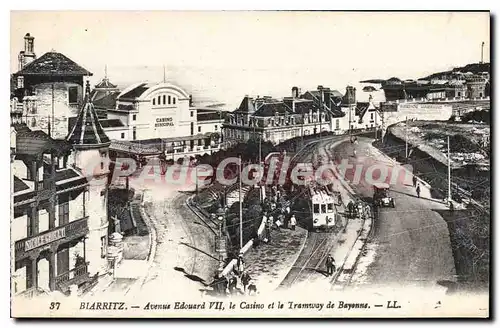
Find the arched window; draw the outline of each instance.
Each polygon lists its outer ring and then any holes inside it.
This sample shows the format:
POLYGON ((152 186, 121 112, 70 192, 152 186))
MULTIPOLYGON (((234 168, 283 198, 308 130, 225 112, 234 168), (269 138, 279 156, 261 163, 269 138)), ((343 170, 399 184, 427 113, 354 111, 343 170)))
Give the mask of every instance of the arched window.
POLYGON ((171 102, 171 97, 169 94, 168 99, 168 103, 170 106, 171 102))
POLYGON ((174 97, 172 97, 172 102, 175 106, 176 102, 176 98, 174 97))
POLYGON ((157 99, 153 98, 152 100, 152 104, 155 105, 155 100, 157 99))
POLYGON ((166 102, 166 97, 167 96, 163 95, 163 104, 167 103, 166 102))
POLYGON ((162 104, 161 103, 161 96, 158 96, 158 105, 162 104))

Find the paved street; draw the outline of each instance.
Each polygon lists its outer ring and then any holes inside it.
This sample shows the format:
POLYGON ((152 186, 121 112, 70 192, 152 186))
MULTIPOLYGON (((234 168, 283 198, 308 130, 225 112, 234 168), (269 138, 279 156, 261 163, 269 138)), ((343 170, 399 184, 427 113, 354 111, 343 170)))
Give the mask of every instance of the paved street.
MULTIPOLYGON (((399 183, 391 188, 390 194, 395 200, 396 208, 381 208, 380 214, 374 225, 373 237, 368 246, 368 253, 355 276, 353 280, 373 287, 381 285, 388 286, 392 285, 419 286, 436 286, 437 280, 453 280, 455 270, 449 235, 446 224, 440 215, 432 210, 437 209, 447 208, 435 200, 417 198, 413 186, 399 183)), ((354 146, 349 142, 344 142, 333 150, 343 158, 348 158, 351 164, 379 164, 392 165, 387 157, 371 146, 371 139, 363 138, 358 138, 359 143, 354 146), (356 147, 357 156, 353 158, 353 147, 356 147)), ((364 197, 373 197, 372 187, 362 178, 359 184, 352 185, 354 191, 364 197)), ((422 190, 422 197, 429 197, 429 190, 422 190)), ((348 171, 346 178, 351 177, 348 171)))
POLYGON ((202 224, 193 212, 184 205, 189 194, 182 192, 191 188, 183 187, 181 191, 170 186, 159 184, 148 186, 149 190, 145 190, 145 199, 147 203, 145 209, 151 218, 157 232, 157 243, 156 254, 151 268, 148 273, 140 292, 141 295, 154 295, 160 298, 165 298, 163 294, 168 293, 181 294, 187 297, 199 297, 206 285, 212 282, 213 274, 218 265, 214 252, 214 235, 207 227, 202 224))

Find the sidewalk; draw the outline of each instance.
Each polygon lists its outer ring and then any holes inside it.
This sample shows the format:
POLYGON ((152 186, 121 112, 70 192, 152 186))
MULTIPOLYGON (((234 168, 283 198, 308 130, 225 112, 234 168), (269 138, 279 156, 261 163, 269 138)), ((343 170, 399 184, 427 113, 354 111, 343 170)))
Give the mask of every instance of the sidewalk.
POLYGON ((261 242, 258 247, 253 247, 245 256, 246 270, 254 281, 258 289, 261 294, 271 292, 277 288, 295 262, 301 251, 307 238, 307 231, 297 226, 295 231, 281 228, 281 231, 273 230, 271 233, 271 242, 267 243, 261 242))

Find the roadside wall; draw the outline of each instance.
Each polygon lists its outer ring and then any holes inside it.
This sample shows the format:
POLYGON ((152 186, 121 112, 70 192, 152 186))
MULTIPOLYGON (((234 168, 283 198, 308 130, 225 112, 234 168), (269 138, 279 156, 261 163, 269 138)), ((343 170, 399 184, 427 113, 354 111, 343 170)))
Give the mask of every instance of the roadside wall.
POLYGON ((448 104, 414 103, 410 102, 408 103, 386 103, 381 105, 381 110, 383 111, 384 121, 384 125, 387 126, 400 122, 405 121, 408 116, 409 120, 413 119, 424 120, 440 120, 442 121, 449 120, 453 113, 452 106, 448 104))

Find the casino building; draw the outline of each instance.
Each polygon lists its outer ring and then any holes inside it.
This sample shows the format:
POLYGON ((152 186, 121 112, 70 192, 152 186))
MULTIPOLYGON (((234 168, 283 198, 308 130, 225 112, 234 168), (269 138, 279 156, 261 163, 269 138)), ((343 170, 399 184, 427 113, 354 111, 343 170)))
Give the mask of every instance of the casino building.
POLYGON ((220 150, 223 141, 221 132, 224 119, 226 115, 224 111, 193 106, 192 97, 180 87, 167 82, 153 83, 136 83, 120 91, 105 77, 92 92, 93 102, 95 106, 106 113, 106 119, 100 119, 103 129, 112 141, 110 149, 117 156, 130 156, 138 158, 156 157, 160 154, 165 154, 167 158, 175 160, 186 157, 192 157, 220 150))

